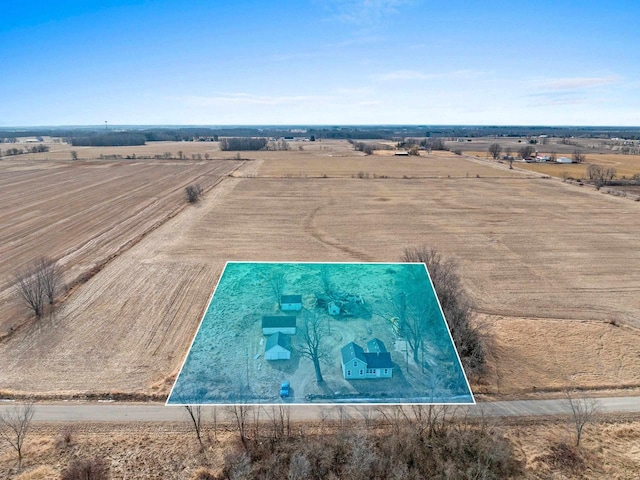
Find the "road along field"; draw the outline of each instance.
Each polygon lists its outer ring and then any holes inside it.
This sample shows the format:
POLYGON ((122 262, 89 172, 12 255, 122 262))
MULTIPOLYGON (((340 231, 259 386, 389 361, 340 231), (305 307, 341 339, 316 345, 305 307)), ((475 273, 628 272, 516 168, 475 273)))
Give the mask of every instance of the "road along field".
POLYGON ((69 286, 99 267, 108 259, 137 241, 145 234, 185 207, 184 187, 197 182, 205 189, 209 189, 225 175, 241 163, 233 161, 137 161, 129 160, 72 162, 68 161, 34 161, 17 157, 1 160, 0 165, 0 188, 2 195, 0 202, 0 336, 24 322, 27 312, 17 301, 13 286, 15 273, 26 267, 39 256, 46 255, 58 261, 65 271, 64 278, 69 286))
POLYGON ((489 356, 489 374, 475 385, 476 391, 509 395, 574 386, 589 388, 634 386, 640 383, 640 361, 637 348, 640 337, 640 224, 637 220, 640 203, 602 195, 592 190, 499 168, 491 179, 466 173, 485 166, 452 154, 439 157, 443 162, 430 178, 430 156, 396 171, 399 178, 351 178, 350 172, 362 170, 372 172, 398 169, 398 163, 380 168, 382 162, 396 162, 396 157, 365 159, 347 156, 325 162, 323 150, 317 150, 318 159, 300 163, 300 175, 287 178, 300 151, 272 152, 246 164, 206 195, 202 203, 169 220, 110 263, 73 294, 50 321, 18 332, 0 346, 5 391, 167 393, 186 353, 221 269, 227 260, 286 261, 399 261, 403 247, 425 243, 459 261, 461 274, 479 312, 478 323, 493 336, 494 344, 489 356), (310 178, 318 172, 341 178, 310 178))

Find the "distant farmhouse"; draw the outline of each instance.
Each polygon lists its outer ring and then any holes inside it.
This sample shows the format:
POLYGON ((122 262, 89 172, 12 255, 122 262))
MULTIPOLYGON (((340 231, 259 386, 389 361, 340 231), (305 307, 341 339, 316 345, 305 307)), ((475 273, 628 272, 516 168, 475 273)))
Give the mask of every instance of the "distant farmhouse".
POLYGON ((390 354, 381 340, 374 338, 367 343, 368 352, 364 352, 363 348, 351 341, 341 349, 341 360, 344 379, 392 378, 393 365, 390 354))
POLYGON ((269 336, 266 343, 265 352, 265 360, 289 360, 291 357, 291 341, 290 337, 284 334, 278 332, 269 336))
POLYGON ((284 315, 280 316, 262 316, 262 331, 264 335, 271 335, 279 332, 283 334, 294 335, 296 334, 296 317, 289 315, 284 315))
POLYGON ((302 295, 282 295, 280 301, 280 306, 283 311, 300 311, 302 308, 302 295))

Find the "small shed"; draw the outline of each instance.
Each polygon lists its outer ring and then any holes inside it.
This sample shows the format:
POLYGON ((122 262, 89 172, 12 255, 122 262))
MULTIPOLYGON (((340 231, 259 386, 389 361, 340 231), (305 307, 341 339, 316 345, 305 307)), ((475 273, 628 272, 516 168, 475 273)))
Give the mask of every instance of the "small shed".
POLYGON ((295 335, 296 331, 296 317, 291 315, 284 315, 280 316, 262 316, 262 331, 264 335, 271 335, 279 332, 280 333, 291 335, 295 335))
POLYGON ((332 301, 328 303, 327 309, 328 307, 328 313, 333 316, 336 316, 340 314, 341 310, 340 306, 336 303, 336 302, 332 301))
POLYGON ((291 341, 290 337, 284 334, 277 332, 277 333, 270 335, 267 340, 265 348, 265 359, 270 361, 281 360, 289 360, 291 357, 291 341))
POLYGON ((302 295, 282 295, 280 301, 280 306, 283 311, 300 311, 302 308, 302 295))
POLYGON ((398 156, 409 156, 409 152, 404 150, 399 150, 393 153, 395 154, 393 155, 398 156))

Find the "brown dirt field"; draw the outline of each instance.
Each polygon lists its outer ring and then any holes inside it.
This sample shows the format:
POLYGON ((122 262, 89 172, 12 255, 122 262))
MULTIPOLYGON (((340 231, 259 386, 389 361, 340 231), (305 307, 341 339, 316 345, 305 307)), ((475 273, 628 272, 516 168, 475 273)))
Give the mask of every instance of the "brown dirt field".
MULTIPOLYGON (((200 466, 207 465, 211 471, 219 472, 225 453, 236 445, 237 433, 224 426, 214 434, 211 419, 207 417, 203 429, 207 455, 198 454, 198 444, 185 416, 185 423, 138 423, 116 424, 107 423, 75 424, 70 432, 70 443, 66 444, 63 439, 66 426, 62 424, 37 424, 25 441, 23 468, 19 475, 15 471, 15 453, 4 444, 0 445, 0 477, 15 480, 57 480, 63 469, 75 458, 101 457, 107 460, 112 478, 156 479, 161 478, 190 479, 200 466)), ((515 456, 524 463, 525 472, 522 478, 531 479, 550 478, 585 479, 635 479, 640 468, 640 423, 637 419, 609 418, 602 422, 589 424, 584 428, 582 446, 577 450, 582 460, 580 465, 571 469, 568 465, 555 465, 549 460, 550 447, 561 442, 573 445, 574 432, 566 419, 502 424, 493 422, 489 427, 502 433, 512 444, 515 456)), ((308 434, 327 431, 327 427, 310 424, 294 424, 294 432, 304 431, 308 434)), ((357 421, 353 428, 364 432, 364 421, 357 421)))
POLYGON ((4 389, 15 391, 64 392, 109 391, 168 393, 172 377, 178 371, 222 267, 227 260, 296 261, 399 261, 404 246, 426 243, 459 261, 461 275, 481 314, 478 322, 495 335, 497 347, 488 377, 477 386, 481 391, 504 394, 558 389, 564 386, 594 387, 635 385, 639 378, 637 345, 640 340, 640 225, 636 221, 640 204, 553 180, 530 178, 516 172, 496 169, 495 178, 466 178, 465 172, 482 164, 460 157, 436 168, 438 178, 351 179, 349 173, 362 167, 345 149, 346 163, 355 162, 356 168, 328 162, 342 178, 303 178, 318 169, 318 160, 302 160, 302 175, 291 178, 259 178, 265 172, 278 177, 290 175, 297 156, 306 152, 262 152, 259 161, 245 163, 233 178, 225 178, 197 207, 184 210, 110 263, 66 301, 52 321, 17 332, 11 340, 0 344, 4 389), (624 326, 616 329, 608 323, 613 320, 624 326))
POLYGON ((59 261, 65 272, 65 281, 70 284, 137 240, 167 218, 179 212, 184 206, 184 187, 197 181, 204 189, 209 189, 225 174, 237 166, 238 162, 210 161, 206 162, 148 161, 35 161, 16 157, 0 161, 0 188, 3 194, 0 206, 0 337, 23 322, 26 312, 17 300, 13 288, 13 274, 30 264, 37 256, 46 255, 59 261))

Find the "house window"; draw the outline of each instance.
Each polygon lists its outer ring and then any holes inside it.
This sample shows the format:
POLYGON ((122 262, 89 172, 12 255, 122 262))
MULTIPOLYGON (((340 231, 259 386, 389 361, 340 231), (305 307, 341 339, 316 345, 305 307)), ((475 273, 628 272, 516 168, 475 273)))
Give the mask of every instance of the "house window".
POLYGON ((347 376, 351 376, 351 370, 347 370, 347 376))
POLYGON ((384 370, 385 375, 386 374, 388 374, 388 370, 386 367, 384 370))
POLYGON ((367 374, 374 374, 376 373, 376 369, 374 368, 367 368, 366 371, 367 374))
POLYGON ((360 370, 360 374, 362 377, 363 373, 363 370, 360 370))
POLYGON ((353 364, 354 367, 357 367, 357 361, 354 361, 353 364))

